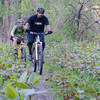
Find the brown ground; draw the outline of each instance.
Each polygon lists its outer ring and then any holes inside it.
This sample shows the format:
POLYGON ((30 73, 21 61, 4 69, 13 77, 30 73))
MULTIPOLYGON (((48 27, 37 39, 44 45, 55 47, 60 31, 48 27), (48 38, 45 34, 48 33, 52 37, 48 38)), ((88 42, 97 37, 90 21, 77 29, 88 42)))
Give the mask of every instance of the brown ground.
MULTIPOLYGON (((38 84, 35 85, 36 89, 36 91, 44 91, 51 90, 51 88, 47 87, 47 85, 45 83, 45 77, 43 76, 42 75, 38 83, 38 84)), ((36 95, 33 95, 32 100, 53 100, 53 94, 46 92, 45 93, 41 93, 36 95)))
MULTIPOLYGON (((38 92, 39 91, 45 91, 47 92, 37 94, 32 96, 30 100, 55 100, 53 98, 53 94, 49 92, 48 91, 48 90, 52 90, 52 88, 48 87, 46 84, 45 78, 46 79, 45 75, 41 75, 39 82, 34 86, 36 91, 38 92)), ((32 72, 32 68, 28 69, 31 71, 29 72, 32 72)))

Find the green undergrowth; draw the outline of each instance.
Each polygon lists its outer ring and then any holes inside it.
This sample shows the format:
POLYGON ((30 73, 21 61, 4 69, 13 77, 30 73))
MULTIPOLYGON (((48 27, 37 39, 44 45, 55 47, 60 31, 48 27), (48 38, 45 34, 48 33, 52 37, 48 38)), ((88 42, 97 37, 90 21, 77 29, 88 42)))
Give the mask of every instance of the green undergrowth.
MULTIPOLYGON (((46 77, 45 81, 48 81, 45 83, 53 89, 52 93, 54 94, 54 100, 63 100, 67 98, 68 100, 72 99, 73 100, 92 100, 90 99, 99 100, 100 98, 100 87, 99 89, 100 83, 100 47, 98 43, 96 42, 90 42, 86 41, 82 42, 74 42, 67 40, 66 40, 61 37, 59 37, 59 40, 55 39, 56 35, 57 34, 49 36, 46 37, 45 59, 45 62, 43 70, 43 76, 47 76, 46 77), (53 40, 52 37, 52 36, 53 36, 53 40)), ((27 67, 28 66, 29 67, 32 65, 31 64, 27 59, 27 62, 25 63, 21 63, 20 61, 14 62, 13 60, 12 53, 13 55, 13 50, 12 46, 4 44, 0 46, 0 83, 1 95, 5 96, 6 97, 8 96, 9 98, 9 94, 6 94, 6 90, 7 92, 10 87, 11 92, 13 90, 14 95, 18 98, 18 97, 22 98, 18 100, 24 100, 25 98, 25 93, 23 97, 22 89, 34 89, 34 84, 36 84, 40 77, 41 76, 37 76, 34 74, 32 75, 29 71, 27 67), (21 91, 21 96, 19 96, 20 92, 18 91, 21 91), (31 78, 34 77, 34 79, 31 78), (13 88, 15 89, 14 91, 13 88)), ((32 91, 34 90, 28 90, 29 93, 33 93, 32 91)))
POLYGON ((54 91, 53 93, 55 93, 55 97, 54 100, 71 100, 69 99, 76 100, 99 100, 100 98, 100 87, 99 89, 100 83, 100 47, 98 43, 94 42, 86 42, 88 41, 82 42, 74 42, 62 41, 58 43, 56 41, 51 44, 48 44, 46 49, 46 57, 45 55, 46 61, 45 68, 47 68, 48 75, 47 76, 46 81, 48 81, 48 85, 52 87, 54 91))
MULTIPOLYGON (((37 84, 40 78, 40 75, 38 75, 34 73, 30 72, 31 64, 28 60, 27 58, 27 62, 23 62, 19 59, 16 61, 14 61, 13 53, 13 49, 12 45, 4 43, 0 43, 0 100, 29 100, 29 96, 30 96, 37 93, 38 95, 38 91, 36 92, 34 88, 34 85, 37 84)), ((26 46, 25 48, 27 48, 26 46)))

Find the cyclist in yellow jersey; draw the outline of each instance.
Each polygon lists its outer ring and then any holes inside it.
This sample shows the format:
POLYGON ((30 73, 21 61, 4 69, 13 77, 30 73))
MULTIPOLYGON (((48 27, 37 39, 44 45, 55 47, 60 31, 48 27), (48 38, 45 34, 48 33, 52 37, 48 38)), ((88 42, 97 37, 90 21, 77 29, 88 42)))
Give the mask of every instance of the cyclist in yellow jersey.
POLYGON ((21 41, 16 38, 17 37, 24 37, 25 32, 24 21, 23 19, 18 19, 17 21, 17 25, 14 26, 10 34, 11 34, 11 37, 10 38, 13 42, 14 50, 14 54, 17 54, 17 45, 18 41, 21 41))

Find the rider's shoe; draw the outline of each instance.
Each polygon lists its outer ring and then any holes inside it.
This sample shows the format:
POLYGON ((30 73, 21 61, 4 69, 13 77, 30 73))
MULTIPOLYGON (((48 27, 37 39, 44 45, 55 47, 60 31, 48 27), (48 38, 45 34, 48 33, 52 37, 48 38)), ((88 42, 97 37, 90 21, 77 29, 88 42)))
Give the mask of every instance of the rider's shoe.
POLYGON ((14 49, 14 54, 18 54, 18 53, 17 49, 14 49))
POLYGON ((32 61, 32 55, 29 54, 28 56, 28 60, 31 61, 32 61))

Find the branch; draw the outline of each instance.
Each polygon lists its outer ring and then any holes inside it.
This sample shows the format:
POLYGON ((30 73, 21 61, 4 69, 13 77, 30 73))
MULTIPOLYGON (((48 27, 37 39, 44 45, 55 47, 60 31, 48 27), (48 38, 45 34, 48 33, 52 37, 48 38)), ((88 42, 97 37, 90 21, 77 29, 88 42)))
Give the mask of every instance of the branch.
POLYGON ((79 10, 78 15, 78 19, 82 18, 81 17, 81 12, 83 8, 83 2, 79 10))
POLYGON ((80 8, 78 12, 77 19, 77 23, 79 29, 79 27, 81 16, 81 12, 83 8, 84 4, 82 3, 80 8))
POLYGON ((96 10, 94 11, 100 10, 100 9, 99 5, 98 7, 92 6, 91 8, 87 8, 83 11, 89 12, 87 11, 96 10))
POLYGON ((86 4, 91 0, 86 0, 85 2, 84 0, 84 4, 86 4))
POLYGON ((72 0, 79 4, 81 4, 83 3, 79 0, 80 1, 74 0, 72 0))
POLYGON ((100 19, 96 20, 87 26, 85 26, 87 27, 80 32, 81 33, 83 33, 93 25, 96 23, 100 23, 100 19))
POLYGON ((68 6, 72 7, 73 12, 76 12, 77 10, 75 6, 71 4, 68 4, 68 6))

